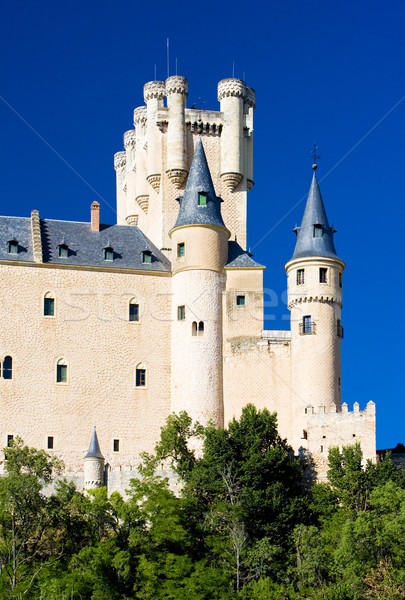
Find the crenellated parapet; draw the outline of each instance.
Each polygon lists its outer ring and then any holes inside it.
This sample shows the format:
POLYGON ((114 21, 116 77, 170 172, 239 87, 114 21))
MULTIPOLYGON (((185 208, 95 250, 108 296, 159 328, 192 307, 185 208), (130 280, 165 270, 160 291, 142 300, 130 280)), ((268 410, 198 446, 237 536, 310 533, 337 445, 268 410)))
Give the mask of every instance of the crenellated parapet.
POLYGON ((145 103, 146 103, 153 99, 163 100, 166 94, 165 82, 161 81, 150 81, 144 85, 144 99, 145 103))
POLYGON ((342 307, 342 299, 341 295, 337 296, 308 296, 300 296, 289 299, 288 306, 290 310, 295 307, 302 304, 314 302, 327 303, 334 303, 341 307, 342 307))

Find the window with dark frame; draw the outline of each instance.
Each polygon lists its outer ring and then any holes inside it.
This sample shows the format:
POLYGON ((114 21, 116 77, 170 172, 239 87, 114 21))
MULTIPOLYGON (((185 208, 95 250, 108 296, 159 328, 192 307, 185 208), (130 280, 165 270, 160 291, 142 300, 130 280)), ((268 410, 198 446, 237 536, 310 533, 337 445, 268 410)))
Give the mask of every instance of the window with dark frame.
POLYGON ((245 295, 237 295, 236 298, 236 305, 239 306, 245 306, 245 295))
POLYGON ((305 270, 303 269, 298 269, 297 272, 297 285, 299 285, 304 284, 305 270))
POLYGON ((339 272, 339 287, 342 287, 342 274, 343 273, 339 272))
POLYGON ((44 300, 44 316, 54 316, 54 298, 49 297, 45 297, 44 300))
POLYGON ((199 194, 198 201, 198 205, 201 206, 206 206, 207 204, 207 193, 203 192, 200 192, 199 194))
POLYGON ((10 447, 11 445, 12 440, 13 442, 14 436, 10 434, 8 435, 7 436, 7 447, 10 447))
POLYGON ((136 371, 136 387, 145 387, 146 385, 146 369, 141 368, 137 368, 136 371))
POLYGON ((185 320, 185 306, 183 305, 179 306, 178 305, 177 312, 177 319, 180 320, 185 320))
POLYGON ((13 254, 18 254, 18 241, 14 240, 10 240, 9 242, 8 240, 8 253, 13 254))
POLYGON ((321 238, 323 233, 322 225, 320 224, 315 224, 314 227, 314 234, 313 234, 315 238, 321 238))
POLYGON ((132 303, 129 304, 129 321, 135 322, 133 321, 139 321, 139 304, 130 302, 132 303))
POLYGON ((327 283, 327 273, 328 269, 323 267, 320 267, 319 272, 319 282, 322 283, 327 283))
POLYGON ((142 263, 145 264, 151 264, 152 262, 152 253, 149 251, 143 251, 142 254, 142 263))
POLYGON ((57 367, 57 383, 66 383, 67 381, 67 365, 63 364, 58 364, 57 367))
POLYGON ((106 247, 108 248, 104 248, 104 260, 107 261, 113 261, 114 259, 114 251, 112 247, 106 247))
POLYGON ((312 331, 312 327, 311 316, 304 316, 303 319, 303 333, 306 334, 311 333, 312 331))
POLYGON ((53 436, 48 436, 47 441, 47 448, 49 449, 53 449, 54 447, 54 440, 53 436))
POLYGON ((4 359, 2 367, 2 375, 3 379, 10 380, 12 379, 12 357, 7 355, 4 359))
POLYGON ((68 246, 65 244, 60 244, 58 247, 58 256, 61 258, 68 258, 69 251, 68 250, 68 246))
POLYGON ((119 452, 120 446, 120 440, 118 439, 114 439, 113 442, 113 451, 115 452, 119 452))
POLYGON ((177 257, 179 258, 183 258, 185 255, 185 244, 183 243, 179 243, 177 246, 177 257))

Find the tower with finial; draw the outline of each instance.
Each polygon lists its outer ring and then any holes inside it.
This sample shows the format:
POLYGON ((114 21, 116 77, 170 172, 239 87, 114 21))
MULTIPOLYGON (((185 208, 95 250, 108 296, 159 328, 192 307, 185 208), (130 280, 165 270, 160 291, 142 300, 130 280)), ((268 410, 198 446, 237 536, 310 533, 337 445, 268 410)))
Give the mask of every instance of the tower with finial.
POLYGON ((88 451, 84 459, 84 488, 89 489, 98 488, 104 486, 104 458, 101 452, 96 431, 95 425, 94 427, 88 451))
POLYGON ((288 306, 291 312, 291 384, 292 392, 291 405, 293 429, 293 447, 300 448, 300 439, 305 437, 305 431, 301 426, 305 421, 305 415, 311 406, 320 412, 340 411, 341 401, 341 366, 340 349, 343 330, 341 323, 342 291, 342 276, 345 264, 337 255, 333 239, 335 231, 329 224, 316 175, 316 147, 314 147, 313 177, 301 226, 295 228, 297 239, 294 253, 291 259, 286 265, 288 280, 288 306))
POLYGON ((171 408, 175 413, 185 409, 193 419, 205 424, 211 420, 218 426, 223 426, 223 378, 222 295, 224 288, 223 268, 227 261, 229 232, 225 226, 221 213, 221 199, 216 195, 201 139, 197 141, 184 195, 179 200, 180 204, 177 219, 170 233, 174 253, 172 287, 172 399, 171 408))

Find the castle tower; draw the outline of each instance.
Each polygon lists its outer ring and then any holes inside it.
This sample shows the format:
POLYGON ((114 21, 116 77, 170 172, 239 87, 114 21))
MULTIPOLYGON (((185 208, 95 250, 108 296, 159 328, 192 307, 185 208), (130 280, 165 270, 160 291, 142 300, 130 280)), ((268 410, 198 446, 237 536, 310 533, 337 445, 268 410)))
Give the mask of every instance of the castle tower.
POLYGON ((185 126, 185 115, 186 101, 188 93, 188 82, 186 78, 181 76, 176 75, 166 78, 166 90, 168 113, 168 129, 167 152, 167 173, 170 180, 178 189, 181 185, 187 176, 187 160, 186 149, 185 126))
POLYGON ((286 265, 288 281, 288 306, 291 312, 291 404, 292 410, 291 421, 293 425, 292 444, 295 450, 306 446, 305 415, 314 408, 317 412, 340 412, 341 402, 341 341, 343 334, 341 323, 342 289, 342 274, 346 264, 336 255, 333 237, 335 230, 329 225, 315 172, 317 166, 313 164, 314 172, 301 227, 295 229, 297 236, 296 247, 292 258, 286 265))
POLYGON ((84 459, 84 485, 85 489, 92 489, 102 487, 104 484, 104 458, 101 452, 95 427, 94 427, 88 451, 84 459))
POLYGON ((224 115, 223 135, 221 141, 221 150, 220 167, 221 179, 232 192, 236 188, 243 178, 244 166, 244 155, 243 124, 244 106, 247 94, 246 85, 242 80, 233 78, 220 81, 218 85, 218 99, 221 111, 224 115))
POLYGON ((223 426, 223 382, 222 295, 224 288, 224 266, 227 260, 229 231, 225 227, 221 214, 221 199, 216 196, 201 139, 197 143, 184 195, 180 200, 180 206, 177 220, 170 234, 173 250, 172 315, 172 412, 186 410, 193 419, 205 425, 211 420, 218 426, 223 426))

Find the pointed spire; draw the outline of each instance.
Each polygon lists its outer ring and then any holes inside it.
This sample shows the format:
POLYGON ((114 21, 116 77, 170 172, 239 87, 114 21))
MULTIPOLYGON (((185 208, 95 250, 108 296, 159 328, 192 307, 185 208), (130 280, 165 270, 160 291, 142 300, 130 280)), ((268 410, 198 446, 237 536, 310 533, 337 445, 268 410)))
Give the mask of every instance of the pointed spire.
POLYGON ((314 170, 312 181, 301 226, 294 229, 297 235, 297 240, 294 253, 292 259, 315 256, 338 258, 336 252, 333 239, 333 235, 336 230, 330 227, 328 221, 317 179, 315 169, 314 170))
POLYGON ((180 205, 178 217, 173 229, 186 225, 193 225, 206 224, 219 226, 225 228, 221 213, 220 203, 223 201, 216 195, 201 139, 199 136, 196 146, 185 190, 184 195, 180 200, 180 205), (206 200, 204 204, 200 204, 200 194, 205 194, 206 200))
POLYGON ((94 426, 92 437, 90 443, 88 452, 85 458, 95 458, 102 459, 104 458, 101 452, 98 440, 96 431, 96 427, 94 426))

